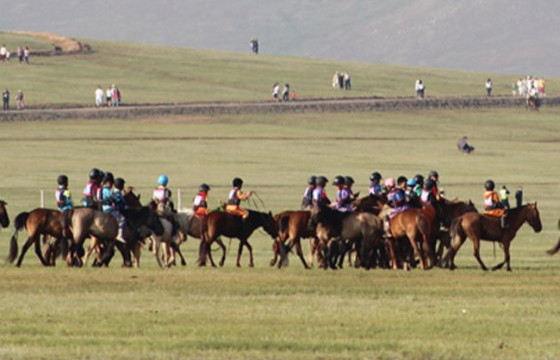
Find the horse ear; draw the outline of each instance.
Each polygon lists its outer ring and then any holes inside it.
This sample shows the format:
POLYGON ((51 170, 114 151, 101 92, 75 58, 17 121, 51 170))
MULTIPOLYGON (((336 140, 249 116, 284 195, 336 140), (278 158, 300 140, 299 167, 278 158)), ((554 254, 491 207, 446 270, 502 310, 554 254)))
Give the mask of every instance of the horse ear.
POLYGON ((138 200, 140 200, 141 194, 138 194, 137 197, 138 200))

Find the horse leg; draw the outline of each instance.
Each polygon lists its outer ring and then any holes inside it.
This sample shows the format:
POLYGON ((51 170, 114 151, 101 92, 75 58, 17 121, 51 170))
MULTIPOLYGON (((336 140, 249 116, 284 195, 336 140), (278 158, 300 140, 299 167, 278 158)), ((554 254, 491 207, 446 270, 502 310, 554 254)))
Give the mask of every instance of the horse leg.
POLYGON ((201 239, 199 246, 199 257, 197 262, 199 267, 207 266, 206 265, 206 250, 207 246, 206 245, 206 241, 205 241, 201 239))
POLYGON ((164 268, 160 256, 161 240, 158 235, 154 238, 153 239, 153 251, 157 262, 160 268, 164 268))
POLYGON ((551 249, 546 251, 549 255, 553 255, 557 253, 560 249, 560 239, 559 237, 557 244, 551 249))
POLYGON ((422 269, 426 271, 427 267, 425 259, 418 246, 416 240, 417 235, 416 231, 411 231, 406 234, 408 238, 413 250, 413 254, 419 258, 422 269))
POLYGON ((139 268, 140 266, 140 262, 141 246, 140 242, 136 242, 133 247, 134 263, 134 267, 139 268))
MULTIPOLYGON (((187 264, 185 259, 182 254, 178 244, 174 242, 170 243, 170 245, 171 247, 180 258, 181 260, 181 264, 182 266, 186 266, 187 264)), ((175 264, 175 259, 173 260, 174 264, 175 264)))
POLYGON ((34 235, 34 237, 29 237, 26 242, 22 248, 22 251, 20 255, 16 264, 17 267, 20 267, 23 260, 25 254, 29 248, 33 243, 36 240, 34 235))
POLYGON ((476 237, 472 238, 471 239, 473 243, 473 249, 474 255, 481 267, 484 271, 487 271, 488 270, 484 263, 483 262, 480 256, 480 240, 476 237))
POLYGON ((504 264, 507 264, 507 271, 511 271, 510 262, 510 254, 509 249, 510 243, 509 241, 505 241, 501 244, 503 244, 504 257, 504 261, 502 263, 498 264, 491 269, 494 271, 502 268, 504 264))
POLYGON ((35 241, 35 247, 34 245, 35 251, 35 252, 37 256, 41 262, 43 266, 48 266, 48 264, 43 257, 40 240, 39 242, 37 238, 37 241, 35 241))
POLYGON ((241 267, 240 260, 243 248, 244 245, 242 241, 240 240, 238 249, 236 265, 237 267, 241 267))
POLYGON ((275 265, 278 261, 279 255, 280 255, 281 247, 279 239, 274 239, 273 243, 272 244, 273 258, 271 259, 269 264, 271 267, 275 265))
POLYGON ((308 258, 308 262, 311 267, 314 265, 314 259, 316 252, 317 254, 318 243, 318 239, 315 237, 314 237, 309 240, 309 247, 308 258))
POLYGON ((97 238, 92 238, 86 250, 86 252, 83 259, 84 265, 87 265, 89 260, 89 258, 94 250, 94 248, 98 246, 98 242, 97 238))
POLYGON ((123 267, 132 267, 132 261, 130 252, 128 244, 124 244, 120 242, 116 242, 115 245, 121 254, 121 255, 123 259, 123 267))
POLYGON ((301 244, 301 240, 302 239, 298 238, 297 241, 294 241, 295 249, 296 247, 296 252, 301 261, 304 266, 305 269, 311 269, 311 268, 306 262, 303 253, 301 244))

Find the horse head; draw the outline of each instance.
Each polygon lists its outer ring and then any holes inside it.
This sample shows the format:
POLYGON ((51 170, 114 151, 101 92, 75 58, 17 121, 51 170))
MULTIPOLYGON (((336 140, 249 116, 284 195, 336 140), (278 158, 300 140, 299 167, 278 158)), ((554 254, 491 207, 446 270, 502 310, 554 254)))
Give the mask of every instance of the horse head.
POLYGON ((6 208, 7 203, 5 201, 1 200, 0 201, 0 224, 3 228, 7 228, 9 226, 10 222, 8 214, 6 208))
POLYGON ((534 204, 530 204, 526 205, 527 211, 526 216, 526 220, 533 229, 535 232, 539 233, 542 229, 542 225, 539 212, 537 207, 537 203, 535 202, 534 204))
POLYGON ((131 209, 138 209, 142 207, 141 203, 140 202, 140 195, 136 195, 133 191, 133 187, 128 187, 126 191, 124 193, 124 200, 126 205, 131 209))
POLYGON ((262 226, 266 233, 267 233, 274 239, 278 237, 278 227, 273 215, 270 211, 267 213, 261 213, 262 225, 262 226))

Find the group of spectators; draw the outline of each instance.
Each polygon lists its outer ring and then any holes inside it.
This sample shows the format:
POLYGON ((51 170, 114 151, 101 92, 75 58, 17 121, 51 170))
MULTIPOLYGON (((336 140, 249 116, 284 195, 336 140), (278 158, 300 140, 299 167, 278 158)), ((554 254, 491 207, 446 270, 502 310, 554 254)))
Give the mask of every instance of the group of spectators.
MULTIPOLYGON (((5 88, 2 93, 3 106, 3 110, 6 111, 10 109, 10 94, 9 89, 5 88)), ((21 89, 17 91, 16 100, 16 106, 18 110, 21 110, 25 108, 24 97, 22 90, 21 89)))
POLYGON ((277 82, 275 82, 272 87, 272 95, 273 101, 280 101, 287 102, 291 100, 291 101, 295 101, 297 97, 295 92, 294 91, 290 89, 290 85, 287 83, 285 83, 282 91, 281 98, 280 95, 280 84, 277 82))
MULTIPOLYGON (((29 64, 30 50, 28 46, 22 47, 23 46, 18 46, 16 52, 17 58, 18 56, 19 63, 22 63, 29 64)), ((0 48, 0 60, 2 63, 9 62, 11 58, 12 54, 7 48, 5 44, 3 44, 0 48)))
POLYGON ((332 80, 332 84, 333 88, 338 89, 352 90, 351 89, 351 78, 348 72, 345 71, 343 72, 338 71, 333 74, 332 80))
POLYGON ((517 81, 512 83, 512 96, 531 97, 542 97, 546 95, 545 90, 545 79, 538 77, 533 77, 530 75, 525 78, 522 78, 517 81))
POLYGON ((104 91, 100 84, 97 88, 95 92, 95 103, 98 108, 104 105, 108 107, 118 107, 121 102, 121 95, 120 91, 115 84, 111 84, 113 85, 109 87, 104 91))

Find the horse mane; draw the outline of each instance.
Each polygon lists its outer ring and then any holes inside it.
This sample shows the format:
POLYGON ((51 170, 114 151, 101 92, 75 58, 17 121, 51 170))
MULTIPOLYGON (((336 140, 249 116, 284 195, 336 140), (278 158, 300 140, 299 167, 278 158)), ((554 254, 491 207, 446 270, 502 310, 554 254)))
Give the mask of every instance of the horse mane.
POLYGON ((537 203, 527 203, 529 204, 525 204, 519 207, 511 208, 508 211, 508 217, 511 216, 515 215, 522 210, 530 206, 532 206, 536 204, 537 203))

